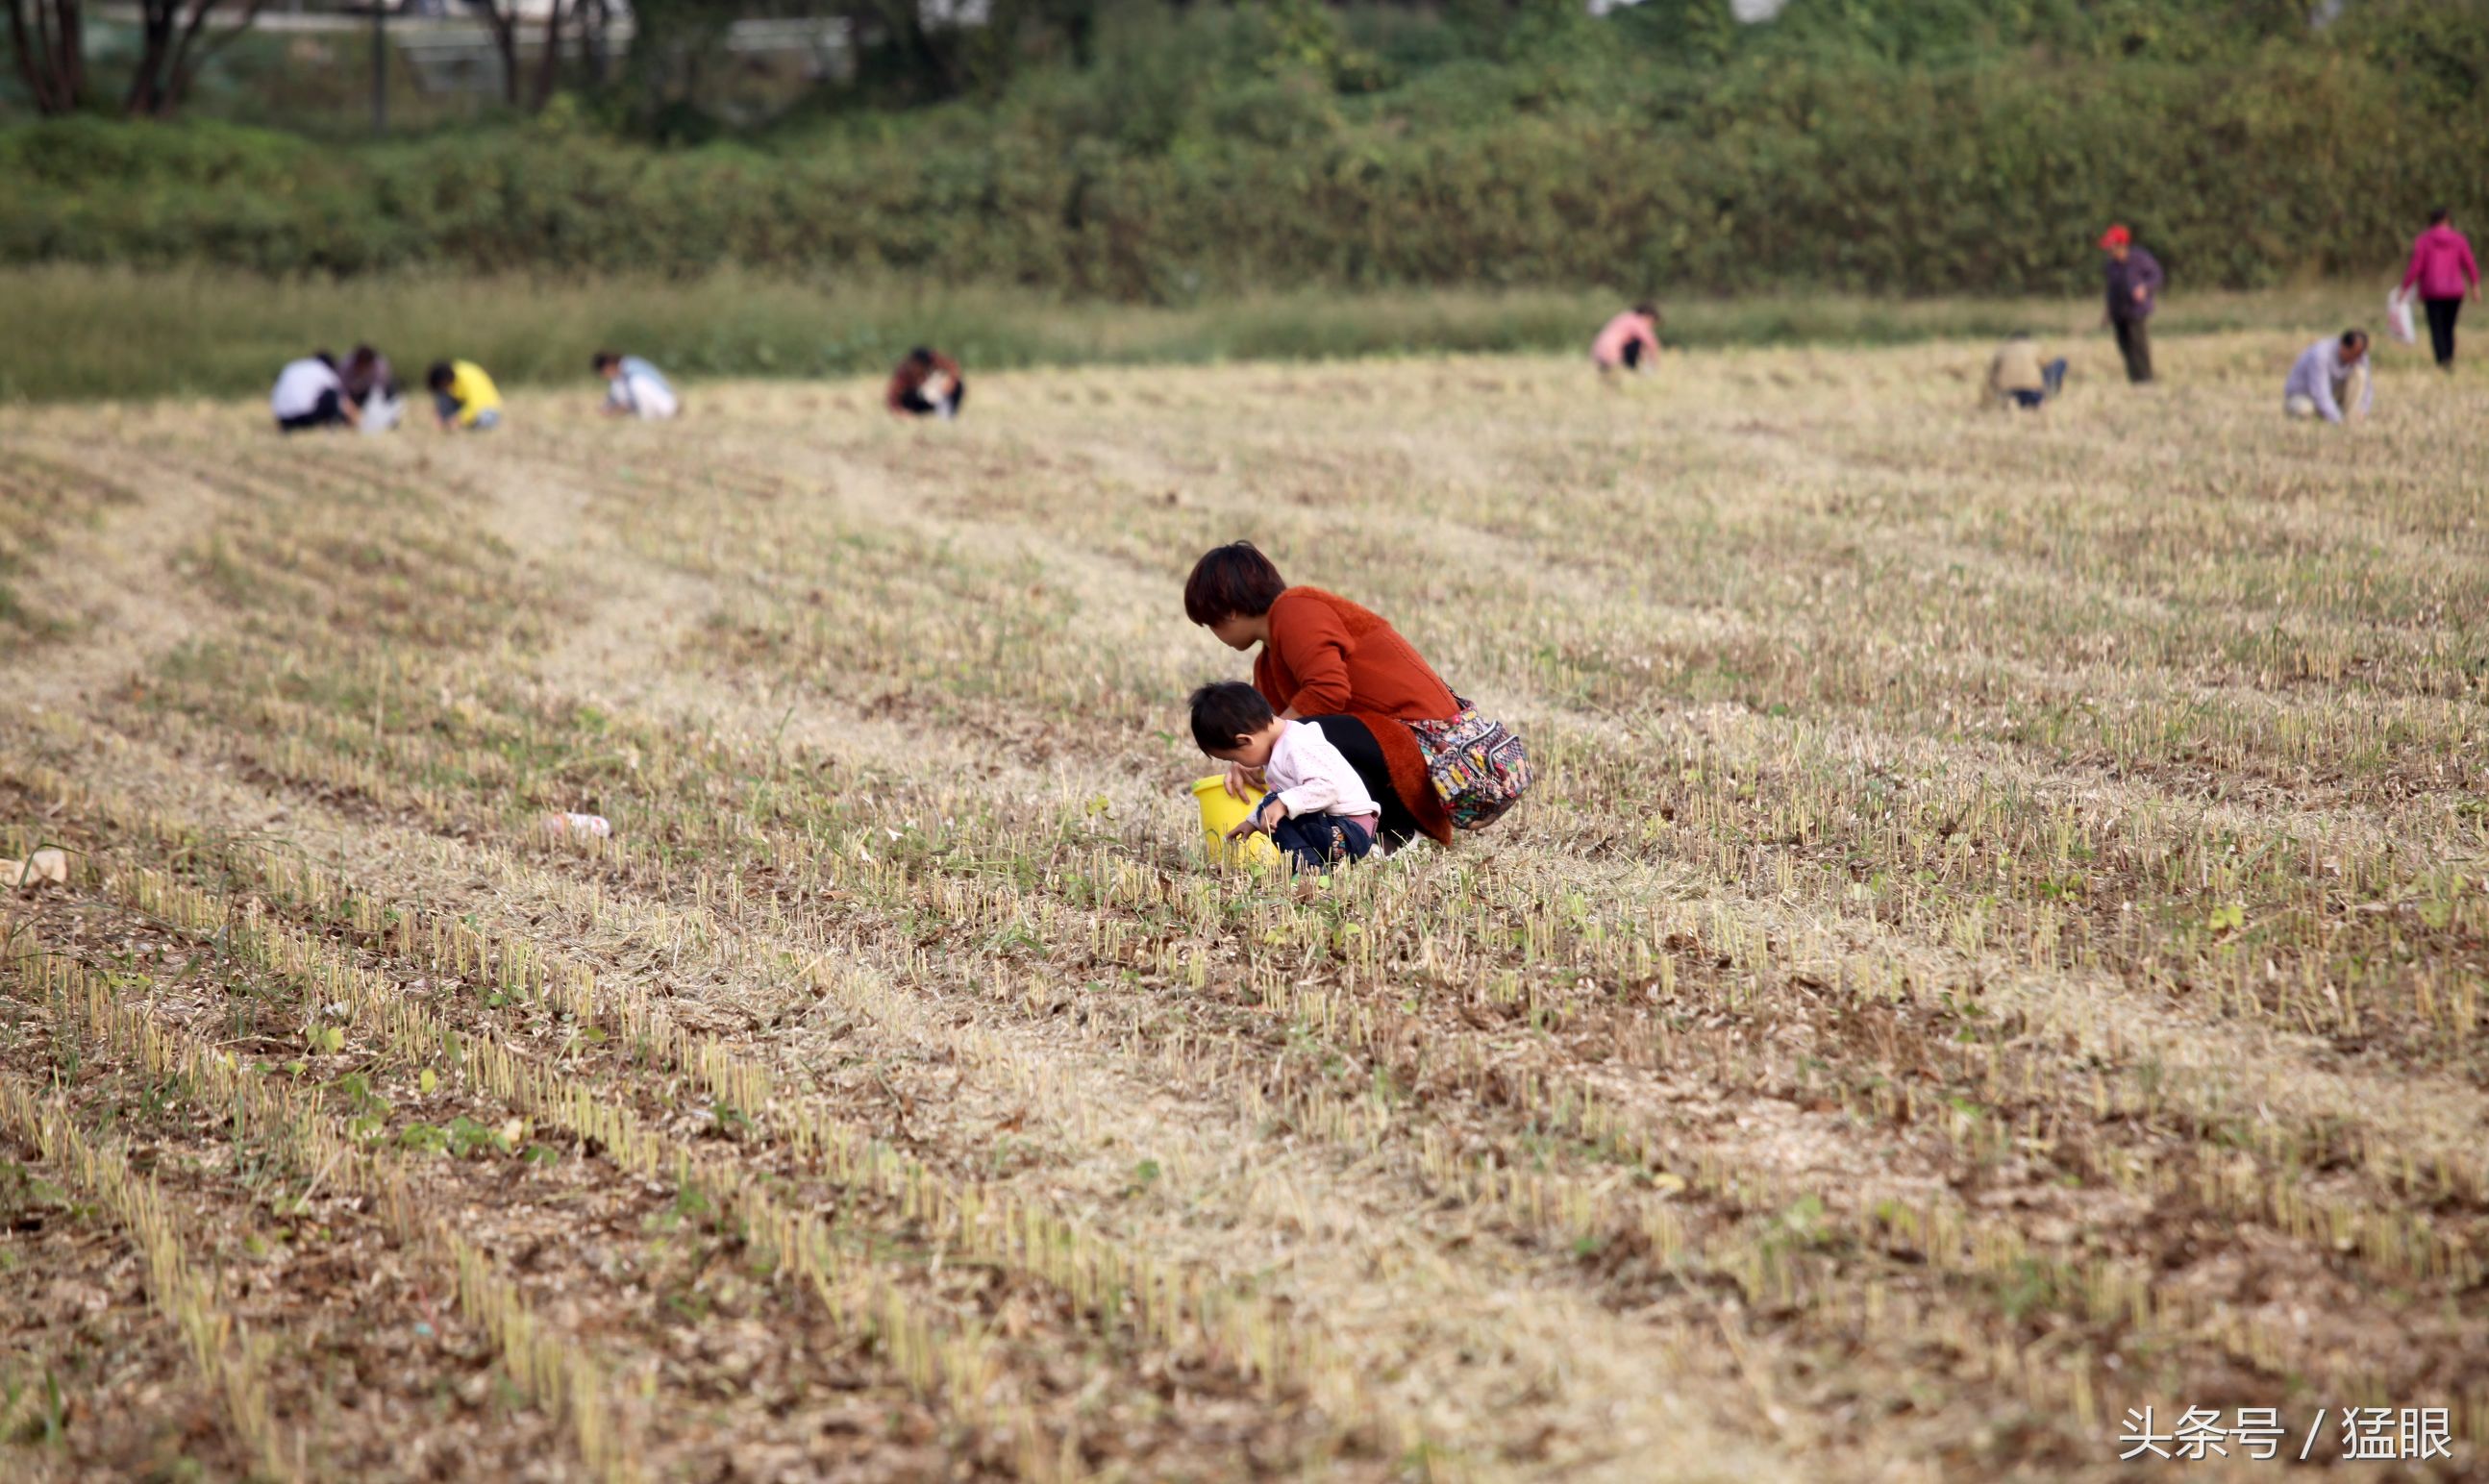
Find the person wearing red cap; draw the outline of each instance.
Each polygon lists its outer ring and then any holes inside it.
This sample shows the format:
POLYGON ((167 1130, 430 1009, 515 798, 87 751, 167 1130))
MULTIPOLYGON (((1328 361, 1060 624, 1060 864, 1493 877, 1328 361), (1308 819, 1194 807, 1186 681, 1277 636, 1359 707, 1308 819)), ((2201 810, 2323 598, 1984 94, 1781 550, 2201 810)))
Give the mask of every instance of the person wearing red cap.
POLYGON ((2106 256, 2106 312, 2131 384, 2144 384, 2153 380, 2147 322, 2157 304, 2157 296, 2165 279, 2158 260, 2147 250, 2133 244, 2132 234, 2124 223, 2110 225, 2098 242, 2106 256))

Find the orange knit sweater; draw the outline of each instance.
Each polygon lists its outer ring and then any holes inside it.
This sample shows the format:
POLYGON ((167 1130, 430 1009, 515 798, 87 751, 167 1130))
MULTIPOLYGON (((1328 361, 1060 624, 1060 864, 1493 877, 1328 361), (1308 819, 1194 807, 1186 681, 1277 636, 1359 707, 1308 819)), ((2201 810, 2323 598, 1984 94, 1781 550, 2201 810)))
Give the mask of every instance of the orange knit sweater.
POLYGON ((1346 714, 1364 722, 1383 753, 1394 790, 1430 838, 1450 843, 1450 819, 1429 778, 1409 721, 1450 719, 1459 709, 1450 691, 1403 637, 1377 614, 1322 589, 1297 585, 1282 592, 1270 609, 1271 636, 1254 662, 1254 685, 1276 711, 1294 711, 1301 717, 1346 714))

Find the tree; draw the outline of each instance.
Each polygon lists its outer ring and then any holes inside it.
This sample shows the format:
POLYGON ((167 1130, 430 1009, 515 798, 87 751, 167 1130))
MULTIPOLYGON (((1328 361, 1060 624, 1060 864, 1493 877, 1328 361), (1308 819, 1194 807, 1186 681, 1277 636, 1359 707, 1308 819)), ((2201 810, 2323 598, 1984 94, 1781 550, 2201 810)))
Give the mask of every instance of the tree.
POLYGON ((529 104, 530 111, 540 112, 552 99, 558 84, 559 61, 562 53, 561 27, 566 18, 576 16, 576 4, 566 8, 562 0, 551 0, 547 11, 537 74, 529 104))
POLYGON ((37 111, 47 115, 69 113, 79 106, 85 91, 81 0, 8 0, 11 37, 18 70, 37 111))
MULTIPOLYGON (((551 0, 544 18, 541 46, 534 76, 524 100, 529 111, 541 111, 551 100, 558 86, 565 26, 574 26, 581 31, 583 50, 587 47, 589 0, 551 0)), ((518 0, 465 0, 484 21, 501 61, 503 100, 514 107, 522 103, 519 62, 520 23, 518 0)), ((602 54, 605 8, 603 0, 595 0, 597 49, 602 54)))
POLYGON ((142 43, 125 101, 126 112, 136 117, 167 118, 179 108, 202 66, 218 50, 249 28, 265 0, 138 0, 142 43), (209 20, 219 9, 233 17, 233 23, 215 36, 208 35, 209 20))
POLYGON ((518 100, 518 20, 515 4, 505 5, 493 0, 466 0, 467 4, 484 20, 500 59, 504 101, 514 106, 518 100))

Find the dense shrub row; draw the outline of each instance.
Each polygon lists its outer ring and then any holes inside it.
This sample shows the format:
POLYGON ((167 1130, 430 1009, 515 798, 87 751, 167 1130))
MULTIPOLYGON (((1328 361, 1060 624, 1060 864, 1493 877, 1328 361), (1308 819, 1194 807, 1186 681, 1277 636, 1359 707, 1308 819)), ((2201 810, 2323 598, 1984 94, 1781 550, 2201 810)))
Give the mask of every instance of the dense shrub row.
POLYGON ((722 265, 831 275, 924 275, 1168 302, 1240 286, 1596 283, 1717 291, 1784 284, 1916 293, 2059 291, 2088 272, 2090 236, 2110 216, 2133 221, 2183 283, 2238 287, 2385 268, 2431 202, 2482 203, 2489 114, 2460 45, 2427 45, 2415 60, 2371 47, 2273 42, 2190 60, 2007 49, 1917 59, 1852 53, 1753 59, 1707 75, 1621 53, 1576 25, 1556 42, 1501 60, 1454 56, 1366 98, 1357 77, 1388 63, 1365 51, 1170 91, 1143 56, 1017 88, 1005 100, 836 124, 756 142, 662 149, 615 138, 561 108, 545 120, 392 144, 322 147, 284 135, 201 123, 169 128, 74 120, 0 130, 0 261, 227 265, 275 272, 353 273, 405 267, 700 272, 722 265))

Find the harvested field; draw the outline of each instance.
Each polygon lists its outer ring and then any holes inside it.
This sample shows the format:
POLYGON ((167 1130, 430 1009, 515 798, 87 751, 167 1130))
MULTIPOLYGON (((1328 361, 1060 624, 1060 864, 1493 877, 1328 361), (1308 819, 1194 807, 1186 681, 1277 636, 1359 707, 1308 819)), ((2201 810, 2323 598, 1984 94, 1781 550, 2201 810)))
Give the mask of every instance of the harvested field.
POLYGON ((677 426, 600 422, 594 393, 516 395, 502 434, 277 439, 244 404, 0 410, 0 857, 65 848, 70 879, 0 896, 0 1271, 8 1275, 0 1470, 14 1477, 1967 1479, 2117 1476, 2128 1409, 2276 1409, 2282 1455, 2157 1466, 2258 1477, 2307 1451, 2350 1477, 2478 1477, 2489 1429, 2489 380, 2389 366, 2368 427, 2286 426, 2274 404, 2296 337, 2244 333, 2166 342, 2163 385, 2131 393, 2087 344, 2070 401, 2035 418, 1972 411, 1982 347, 1714 355, 1604 390, 1573 360, 1480 359, 983 377, 959 424, 897 425, 865 385, 694 386, 677 426), (1178 589, 1200 550, 1237 536, 1392 617, 1454 685, 1525 729, 1542 773, 1532 799, 1492 829, 1302 887, 1204 865, 1182 697, 1245 663, 1184 620, 1178 589), (2343 1408, 2445 1409, 2445 1457, 2344 1462, 2343 1408), (558 811, 607 815, 610 841, 549 835, 558 811))

